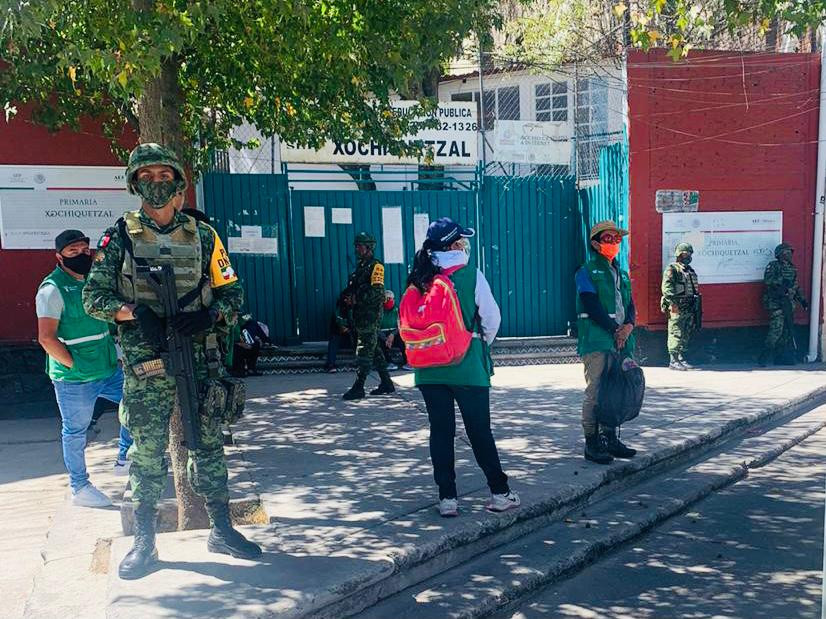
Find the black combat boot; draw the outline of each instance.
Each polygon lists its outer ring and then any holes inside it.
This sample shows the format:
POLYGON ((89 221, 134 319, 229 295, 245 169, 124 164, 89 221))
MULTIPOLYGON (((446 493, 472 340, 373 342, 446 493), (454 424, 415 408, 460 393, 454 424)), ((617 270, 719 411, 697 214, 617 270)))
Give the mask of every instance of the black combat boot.
POLYGON ((585 446, 584 455, 587 460, 600 464, 610 464, 614 458, 611 455, 606 449, 601 438, 597 432, 585 435, 585 446))
POLYGON ((365 397, 365 389, 364 391, 365 378, 358 377, 353 385, 342 397, 342 399, 348 401, 361 399, 365 397))
POLYGON ((627 459, 632 458, 636 455, 637 450, 628 447, 621 441, 617 435, 617 429, 604 426, 600 426, 600 431, 603 443, 607 452, 612 456, 616 458, 627 459))
POLYGON ((669 369, 673 370, 684 371, 687 369, 682 363, 679 358, 679 356, 675 353, 671 353, 670 358, 669 369))
POLYGON ((371 391, 370 395, 374 396, 391 394, 395 392, 395 387, 388 371, 384 370, 379 372, 381 382, 378 388, 371 391))
POLYGON ((156 524, 156 513, 155 506, 146 506, 141 504, 135 509, 134 538, 133 547, 120 563, 119 568, 119 575, 121 579, 129 580, 141 578, 151 572, 157 564, 158 556, 155 544, 156 524))
POLYGON ((693 365, 687 362, 682 353, 681 353, 676 356, 678 360, 685 370, 693 370, 697 368, 693 365))
POLYGON ((206 507, 212 527, 208 541, 208 551, 216 553, 227 554, 236 558, 247 559, 255 559, 261 556, 262 552, 260 546, 248 540, 239 532, 232 527, 229 514, 229 506, 227 502, 208 502, 206 507))

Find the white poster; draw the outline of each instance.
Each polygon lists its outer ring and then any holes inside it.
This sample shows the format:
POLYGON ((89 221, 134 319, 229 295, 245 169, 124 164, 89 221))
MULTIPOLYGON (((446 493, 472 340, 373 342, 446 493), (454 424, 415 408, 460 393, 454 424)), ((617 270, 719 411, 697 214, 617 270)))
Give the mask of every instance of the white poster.
MULTIPOLYGON (((282 161, 308 163, 350 163, 391 164, 424 162, 436 165, 462 165, 475 166, 477 162, 477 134, 478 130, 476 104, 471 102, 456 102, 452 103, 440 103, 430 116, 438 121, 438 127, 424 129, 414 135, 404 137, 407 143, 422 141, 424 150, 420 157, 413 156, 399 157, 390 153, 387 145, 374 142, 362 142, 355 140, 344 142, 329 142, 318 150, 303 148, 282 144, 281 151, 282 161)), ((391 104, 398 114, 411 114, 419 104, 415 101, 396 101, 391 104)))
POLYGON ((352 209, 348 208, 331 208, 332 222, 334 224, 352 224, 352 209))
POLYGON ((304 225, 305 237, 312 237, 321 238, 325 237, 325 211, 324 207, 318 206, 304 206, 304 225))
POLYGON ((496 120, 493 138, 494 158, 499 161, 536 164, 569 165, 571 161, 571 127, 570 123, 511 120, 496 120))
POLYGON ((274 255, 278 254, 277 238, 246 236, 241 237, 228 237, 228 253, 245 254, 274 255))
POLYGON ((782 240, 782 211, 745 211, 731 212, 663 213, 663 241, 662 254, 663 266, 673 262, 675 246, 681 242, 691 243, 694 249, 692 266, 697 272, 701 284, 754 282, 763 280, 765 267, 774 257, 774 249, 782 240))
POLYGON ((422 246, 426 238, 427 230, 430 223, 428 213, 416 213, 413 220, 414 230, 414 236, 415 250, 418 251, 422 246))
POLYGON ((402 264, 405 262, 404 258, 402 216, 400 207, 382 208, 383 262, 386 264, 402 264))
POLYGON ((253 253, 252 241, 253 239, 241 237, 233 237, 231 236, 227 238, 228 244, 227 249, 230 254, 237 253, 241 253, 248 254, 253 253))
POLYGON ((90 237, 93 246, 105 229, 111 226, 123 213, 140 207, 140 200, 125 189, 125 168, 96 166, 15 166, 1 165, 0 170, 0 243, 3 249, 54 249, 54 238, 65 229, 79 229, 90 237))
POLYGON ((241 237, 244 238, 255 239, 262 238, 263 236, 262 226, 256 225, 241 225, 241 237))

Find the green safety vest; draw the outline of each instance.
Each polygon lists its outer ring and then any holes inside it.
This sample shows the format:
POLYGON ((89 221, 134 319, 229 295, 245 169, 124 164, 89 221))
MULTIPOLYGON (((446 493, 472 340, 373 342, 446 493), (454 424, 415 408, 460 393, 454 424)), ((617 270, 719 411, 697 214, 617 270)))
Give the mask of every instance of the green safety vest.
MULTIPOLYGON (((593 352, 607 352, 613 350, 615 346, 613 335, 609 333, 588 317, 577 293, 576 298, 576 304, 578 332, 578 352, 580 356, 593 352)), ((599 301, 610 315, 614 317, 616 306, 615 282, 612 268, 606 259, 597 255, 583 266, 586 270, 596 289, 599 301)), ((623 304, 627 314, 631 298, 631 287, 630 278, 627 272, 618 267, 620 278, 620 292, 623 304)), ((635 346, 635 340, 633 334, 628 339, 624 350, 628 355, 632 354, 635 346)))
POLYGON ((470 347, 462 361, 458 365, 415 369, 415 385, 442 384, 458 386, 474 386, 489 387, 492 365, 488 346, 479 335, 480 329, 473 324, 477 309, 475 299, 475 293, 477 270, 470 264, 452 273, 449 277, 453 283, 460 303, 464 323, 467 329, 475 332, 470 347))
POLYGON ((117 355, 113 339, 107 323, 91 317, 85 313, 81 298, 84 282, 75 279, 58 267, 44 279, 39 288, 49 283, 55 286, 63 298, 64 306, 57 329, 57 337, 67 348, 73 359, 73 366, 68 368, 49 355, 47 363, 47 373, 52 380, 74 383, 90 382, 110 377, 117 369, 117 355))

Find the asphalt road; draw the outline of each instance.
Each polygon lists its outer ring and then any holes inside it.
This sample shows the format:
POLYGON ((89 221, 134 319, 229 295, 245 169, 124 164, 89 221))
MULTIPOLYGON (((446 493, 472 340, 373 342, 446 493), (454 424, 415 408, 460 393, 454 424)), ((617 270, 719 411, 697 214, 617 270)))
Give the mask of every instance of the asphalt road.
POLYGON ((824 477, 826 470, 826 430, 822 430, 764 467, 752 471, 749 477, 695 505, 690 512, 681 514, 640 539, 623 546, 570 579, 551 586, 524 600, 517 611, 511 610, 499 616, 512 619, 575 618, 645 619, 650 618, 740 618, 793 619, 821 617, 821 572, 823 563, 824 477))

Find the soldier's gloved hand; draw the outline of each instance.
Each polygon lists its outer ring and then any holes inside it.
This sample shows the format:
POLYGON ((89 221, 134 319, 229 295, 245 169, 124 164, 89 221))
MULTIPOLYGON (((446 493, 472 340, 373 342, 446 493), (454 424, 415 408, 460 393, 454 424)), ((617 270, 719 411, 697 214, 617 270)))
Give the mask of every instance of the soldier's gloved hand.
POLYGON ((157 315, 150 307, 141 304, 136 306, 133 311, 133 314, 138 323, 143 334, 150 341, 162 347, 166 339, 166 329, 164 320, 157 315))
POLYGON ((182 335, 187 336, 191 336, 207 330, 213 326, 217 319, 217 312, 209 308, 205 308, 200 310, 189 312, 182 312, 172 317, 170 321, 173 328, 182 335))

